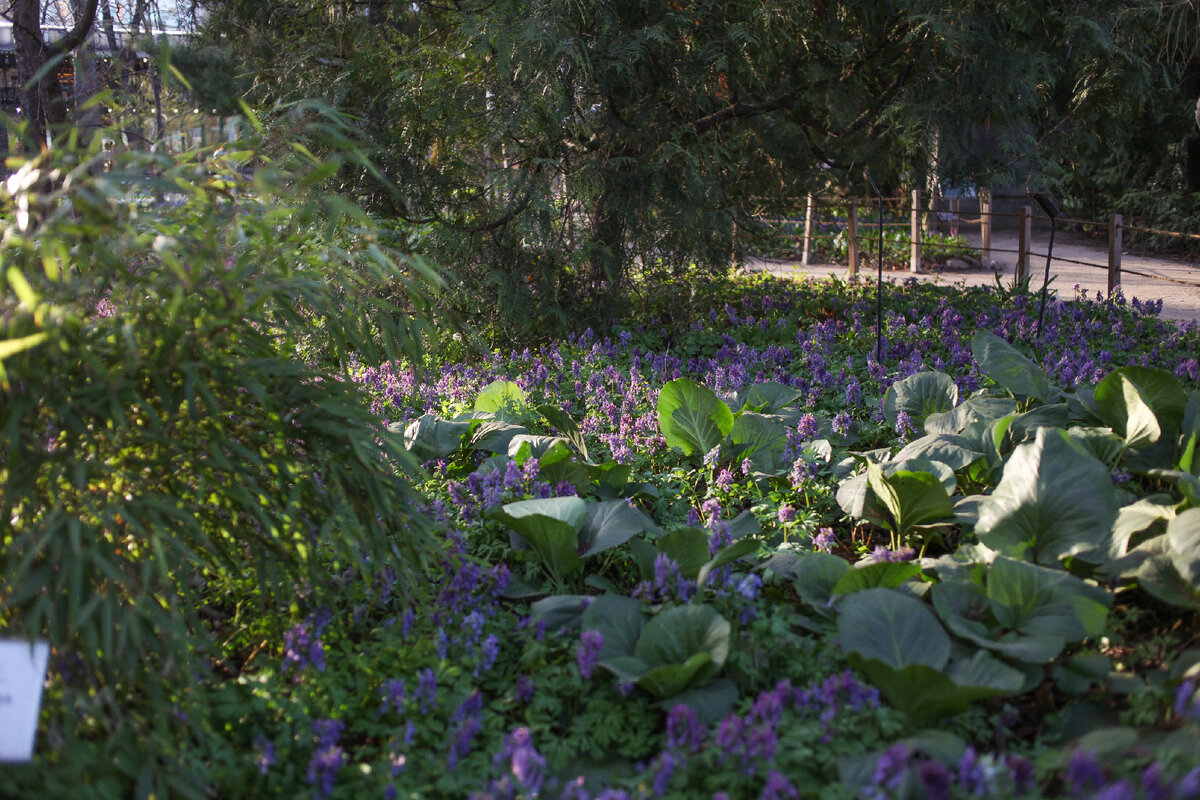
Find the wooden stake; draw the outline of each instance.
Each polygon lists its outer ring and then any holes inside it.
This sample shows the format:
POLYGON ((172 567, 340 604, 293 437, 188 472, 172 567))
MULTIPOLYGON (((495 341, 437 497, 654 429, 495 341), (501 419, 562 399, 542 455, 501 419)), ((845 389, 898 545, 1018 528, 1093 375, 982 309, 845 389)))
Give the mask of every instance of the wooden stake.
POLYGON ((807 203, 804 232, 802 259, 802 266, 808 267, 810 259, 813 225, 816 207, 814 194, 807 195, 807 203))
POLYGON ((1019 286, 1028 276, 1032 231, 1032 221, 1031 206, 1021 206, 1019 210, 1019 231, 1018 258, 1016 268, 1016 280, 1019 286))
POLYGON ((1122 246, 1123 238, 1123 219, 1121 214, 1114 214, 1110 216, 1109 233, 1108 270, 1108 292, 1111 297, 1116 288, 1120 286, 1121 278, 1122 246))
POLYGON ((848 274, 852 278, 857 276, 859 267, 858 229, 857 218, 857 207, 855 201, 849 201, 847 208, 847 228, 849 261, 848 274))
POLYGON ((920 245, 921 237, 920 214, 920 190, 912 190, 912 205, 910 231, 911 250, 910 261, 910 272, 916 273, 920 271, 921 264, 920 245))

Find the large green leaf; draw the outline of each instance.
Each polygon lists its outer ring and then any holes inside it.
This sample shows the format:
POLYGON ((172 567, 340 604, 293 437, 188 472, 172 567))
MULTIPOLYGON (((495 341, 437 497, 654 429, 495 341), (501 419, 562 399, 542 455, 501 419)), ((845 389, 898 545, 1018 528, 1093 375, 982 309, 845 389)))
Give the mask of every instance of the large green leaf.
POLYGON ((1177 503, 1167 495, 1155 495, 1148 497, 1144 497, 1127 506, 1120 508, 1113 529, 1110 556, 1116 558, 1123 556, 1128 552, 1128 545, 1133 534, 1142 532, 1157 522, 1166 522, 1177 517, 1177 503))
MULTIPOLYGON (((1125 390, 1118 388, 1113 381, 1127 381, 1136 387, 1138 396, 1149 406, 1159 426, 1172 437, 1179 429, 1185 415, 1188 398, 1177 377, 1165 369, 1134 365, 1128 365, 1115 370, 1096 386, 1094 400, 1098 410, 1106 416, 1112 411, 1120 415, 1119 403, 1125 390), (1119 408, 1110 408, 1110 403, 1116 403, 1119 408)), ((1122 429, 1116 425, 1112 425, 1119 433, 1122 429)))
POLYGON ((1118 435, 1123 436, 1126 447, 1139 448, 1146 447, 1158 441, 1162 434, 1162 429, 1149 400, 1138 386, 1124 371, 1117 370, 1106 377, 1096 388, 1094 397, 1096 405, 1103 419, 1118 435))
POLYGON ((673 530, 655 540, 655 545, 659 551, 666 554, 678 564, 682 576, 694 579, 702 567, 710 560, 709 535, 705 530, 690 526, 673 530))
POLYGON ((953 524, 955 513, 953 503, 940 480, 928 472, 901 470, 886 475, 878 464, 869 464, 868 469, 868 486, 888 511, 892 524, 892 529, 903 543, 915 532, 927 526, 953 524))
POLYGON ((828 605, 833 595, 833 589, 842 577, 853 569, 847 561, 831 554, 816 552, 803 556, 794 566, 794 585, 798 594, 805 603, 824 616, 831 616, 828 605))
POLYGON ((1181 436, 1179 446, 1179 458, 1176 466, 1182 471, 1189 472, 1200 475, 1200 391, 1192 391, 1188 397, 1181 426, 1181 436))
POLYGON ((728 406, 709 389, 685 378, 680 378, 666 383, 660 392, 658 402, 658 416, 660 428, 668 446, 676 447, 686 455, 704 454, 720 444, 733 428, 734 418, 728 406))
POLYGON ((1036 433, 1039 428, 1065 428, 1069 418, 1067 405, 1062 403, 1038 406, 1026 412, 1014 415, 1008 425, 1008 434, 1012 443, 1018 444, 1031 440, 1036 437, 1036 433))
POLYGON ((732 709, 737 700, 738 694, 737 686, 728 679, 721 678, 712 680, 705 684, 682 692, 658 705, 667 713, 676 706, 682 704, 690 707, 701 725, 706 726, 714 724, 732 709))
MULTIPOLYGON (((863 472, 840 481, 836 496, 837 502, 844 512, 854 517, 866 518, 881 525, 886 525, 886 506, 869 490, 867 473, 863 472)), ((934 475, 941 483, 947 494, 953 493, 957 485, 957 479, 953 470, 945 463, 924 459, 906 459, 886 462, 880 465, 884 475, 889 476, 901 471, 916 472, 924 472, 934 475)))
POLYGON ((599 659, 602 660, 633 655, 637 641, 644 627, 644 604, 635 598, 612 594, 607 594, 594 598, 582 613, 580 627, 584 630, 596 630, 603 636, 599 659))
POLYGON ((981 651, 961 665, 956 664, 953 674, 921 664, 913 664, 898 669, 876 659, 866 659, 857 654, 849 655, 850 665, 867 675, 868 679, 881 690, 890 705, 906 714, 914 723, 925 723, 966 711, 972 703, 982 699, 1016 693, 1023 685, 1023 674, 981 651))
POLYGON ((933 613, 923 602, 889 588, 871 588, 849 595, 841 603, 838 621, 838 640, 843 651, 867 659, 872 659, 897 670, 913 665, 924 665, 936 671, 944 667, 950 657, 950 639, 933 613))
POLYGON ((932 414, 926 419, 925 430, 929 433, 957 434, 961 432, 970 424, 976 422, 989 422, 1016 413, 1016 402, 1011 396, 995 396, 987 394, 976 394, 961 403, 950 411, 932 414))
POLYGON ((431 461, 444 458, 458 448, 471 426, 470 421, 448 421, 431 414, 426 414, 409 424, 404 431, 404 446, 421 462, 431 461))
POLYGON ((552 451, 559 457, 554 460, 561 460, 563 456, 569 456, 569 451, 566 450, 566 438, 544 435, 516 434, 510 440, 508 444, 507 455, 522 462, 529 457, 541 459, 552 451), (527 447, 526 451, 522 455, 522 447, 527 447), (523 456, 518 459, 519 453, 523 456))
POLYGON ((958 388, 950 376, 941 372, 919 372, 892 384, 883 397, 883 413, 889 425, 895 426, 900 411, 906 412, 916 431, 923 430, 926 418, 932 414, 951 411, 958 402, 958 388))
POLYGON ((944 580, 931 588, 930 596, 941 620, 953 634, 972 643, 1015 660, 1036 663, 1046 663, 1057 657, 1066 644, 1064 637, 1026 635, 1004 630, 996 621, 990 607, 987 591, 981 586, 971 581, 957 580, 944 580))
POLYGON ((708 657, 687 677, 690 686, 699 686, 718 672, 728 657, 732 625, 711 608, 703 605, 688 605, 669 609, 660 613, 644 626, 633 654, 652 668, 665 665, 682 665, 692 663, 698 654, 704 654, 708 657))
POLYGON ((476 398, 473 407, 475 411, 480 412, 492 413, 498 418, 513 422, 521 422, 526 408, 525 394, 515 382, 503 379, 499 379, 485 386, 476 398))
POLYGON ((831 589, 833 595, 846 595, 872 588, 895 588, 921 574, 921 566, 912 562, 877 562, 844 572, 831 589))
POLYGON ((740 407, 751 409, 767 414, 774 413, 794 404, 800 396, 800 392, 794 388, 772 381, 754 384, 739 397, 740 407))
POLYGON ((1055 387, 1043 369, 1014 348, 1004 340, 989 332, 980 330, 972 340, 972 353, 980 372, 1015 395, 1028 397, 1040 400, 1050 400, 1059 394, 1059 390, 1055 387))
POLYGON ((501 455, 507 456, 510 442, 518 435, 528 434, 528 429, 521 425, 501 419, 488 419, 476 425, 472 433, 471 444, 474 448, 501 455))
POLYGON ((558 431, 559 435, 568 440, 578 451, 585 461, 590 461, 585 438, 575 419, 560 407, 549 404, 537 405, 537 411, 558 431))
POLYGON ((1196 589, 1200 589, 1200 507, 1182 512, 1168 523, 1166 535, 1172 558, 1181 577, 1196 589))
POLYGON ((1061 570, 1048 568, 1008 558, 998 557, 989 569, 987 591, 991 611, 998 623, 1007 629, 1031 636, 1059 637, 1069 644, 1099 635, 1103 631, 1112 597, 1110 593, 1061 570))
POLYGON ((712 660, 709 652, 699 652, 694 654, 681 664, 665 664, 650 668, 637 679, 636 684, 654 697, 662 699, 678 695, 691 686, 697 686, 705 681, 698 676, 712 674, 712 660))
POLYGON ((1034 442, 1019 445, 1010 456, 996 489, 981 505, 976 533, 983 544, 1004 554, 1045 564, 1055 564, 1061 558, 1094 550, 1106 551, 1119 504, 1108 469, 1093 457, 1072 445, 1064 431, 1043 428, 1038 430, 1034 442))
POLYGON ((577 496, 527 500, 504 505, 500 510, 492 512, 492 516, 512 529, 524 539, 540 557, 555 581, 561 583, 562 579, 579 567, 581 562, 578 552, 578 533, 587 516, 586 503, 577 496))
POLYGON ((646 531, 657 531, 657 526, 646 514, 631 506, 624 500, 619 499, 588 504, 587 516, 579 535, 579 546, 582 551, 581 556, 586 557, 607 549, 620 545, 638 533, 646 531))
POLYGON ((715 569, 721 567, 758 550, 759 545, 757 541, 747 538, 742 538, 720 549, 715 553, 713 558, 703 565, 697 574, 696 578, 698 585, 702 587, 706 585, 709 574, 715 569))
POLYGON ((755 468, 764 473, 774 473, 782 464, 782 458, 787 442, 787 435, 784 426, 765 415, 752 412, 743 412, 734 422, 728 437, 733 446, 731 455, 738 459, 749 458, 755 468))
POLYGON ((975 450, 970 440, 953 434, 929 434, 906 444, 895 456, 895 460, 922 459, 944 463, 957 473, 986 454, 975 450))

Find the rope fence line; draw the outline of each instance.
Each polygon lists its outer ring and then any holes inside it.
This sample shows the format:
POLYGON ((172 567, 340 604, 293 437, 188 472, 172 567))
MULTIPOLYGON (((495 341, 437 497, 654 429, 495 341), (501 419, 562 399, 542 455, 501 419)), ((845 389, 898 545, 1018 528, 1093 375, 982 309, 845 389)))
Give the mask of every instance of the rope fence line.
MULTIPOLYGON (((878 231, 882 228, 909 228, 909 271, 916 273, 922 269, 922 252, 930 249, 980 251, 982 265, 992 266, 992 254, 1008 253, 1017 255, 1016 277, 1019 282, 1028 278, 1032 258, 1049 258, 1047 254, 1034 253, 1031 246, 1034 218, 1050 223, 1108 229, 1108 264, 1059 257, 1049 260, 1107 270, 1109 294, 1120 285, 1123 235, 1125 231, 1200 240, 1200 234, 1187 233, 1124 225, 1122 215, 1113 213, 1107 222, 1060 217, 1052 218, 1023 205, 1016 212, 992 211, 992 196, 978 196, 978 217, 964 217, 959 212, 957 198, 951 208, 939 207, 938 199, 923 208, 920 190, 913 190, 910 198, 896 197, 882 198, 885 202, 902 204, 899 210, 903 214, 906 201, 909 221, 858 220, 858 204, 877 203, 879 198, 854 197, 829 200, 810 195, 806 199, 806 212, 803 218, 760 218, 767 225, 780 225, 796 231, 803 224, 803 232, 776 233, 778 237, 802 241, 802 266, 808 265, 814 241, 839 238, 844 235, 847 243, 849 276, 857 275, 862 259, 860 252, 874 237, 859 233, 860 227, 878 231), (959 225, 980 226, 981 246, 977 248, 950 242, 928 242, 922 236, 928 234, 933 215, 940 222, 953 220, 952 229, 956 234, 959 225), (997 218, 1017 218, 1018 250, 991 247, 992 222, 997 218), (845 210, 845 219, 836 216, 830 222, 844 225, 846 230, 837 234, 820 233, 813 230, 818 208, 845 210)), ((1200 283, 1158 274, 1127 270, 1130 275, 1199 288, 1200 283)), ((1195 270, 1200 268, 1192 265, 1179 265, 1186 269, 1195 270)))

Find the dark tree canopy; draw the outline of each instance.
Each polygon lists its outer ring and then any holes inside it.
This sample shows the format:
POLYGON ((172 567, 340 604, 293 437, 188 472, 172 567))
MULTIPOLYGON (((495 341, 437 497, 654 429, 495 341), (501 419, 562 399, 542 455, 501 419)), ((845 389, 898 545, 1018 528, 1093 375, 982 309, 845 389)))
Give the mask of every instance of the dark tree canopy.
POLYGON ((375 211, 420 226, 476 291, 481 280, 495 284, 510 304, 600 318, 638 269, 728 265, 737 225, 759 211, 816 188, 861 186, 864 166, 894 189, 937 181, 981 183, 995 178, 1043 182, 1077 128, 1100 124, 1114 97, 1130 98, 1152 77, 1143 45, 1127 50, 1152 24, 1154 6, 1102 2, 1050 8, 1041 3, 861 2, 772 3, 706 0, 582 2, 558 0, 435 3, 206 0, 213 39, 247 59, 258 103, 317 97, 354 117, 381 173, 345 174, 344 181, 375 211))

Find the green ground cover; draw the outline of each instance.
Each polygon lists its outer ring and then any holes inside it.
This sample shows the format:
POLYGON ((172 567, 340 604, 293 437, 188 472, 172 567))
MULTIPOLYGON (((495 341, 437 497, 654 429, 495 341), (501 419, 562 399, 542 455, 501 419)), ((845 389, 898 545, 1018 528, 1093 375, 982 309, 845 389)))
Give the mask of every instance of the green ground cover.
MULTIPOLYGON (((636 287, 634 309, 604 336, 587 329, 557 341, 484 354, 448 340, 438 356, 419 352, 413 330, 386 324, 431 297, 436 280, 386 248, 387 238, 345 206, 313 210, 291 180, 274 187, 267 169, 236 204, 221 180, 159 164, 189 204, 152 213, 79 188, 33 231, 13 208, 7 228, 1 408, 4 629, 51 639, 54 649, 34 764, 0 767, 9 796, 384 797, 1200 797, 1200 556, 1200 392, 1197 387, 1200 329, 1160 321, 1158 302, 1059 296, 1039 326, 1036 294, 909 284, 886 285, 879 331, 874 285, 690 276, 667 285, 636 287), (390 303, 346 306, 363 275, 393 287, 390 303)), ((116 179, 79 173, 79 186, 100 191, 116 179)))

